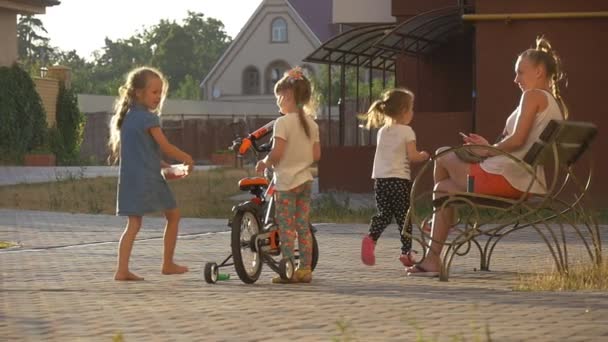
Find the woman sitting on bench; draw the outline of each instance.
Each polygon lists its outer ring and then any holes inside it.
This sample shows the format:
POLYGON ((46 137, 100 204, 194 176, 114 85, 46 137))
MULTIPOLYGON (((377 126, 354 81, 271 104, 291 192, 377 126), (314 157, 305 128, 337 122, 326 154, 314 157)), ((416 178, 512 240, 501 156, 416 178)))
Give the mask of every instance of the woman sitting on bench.
MULTIPOLYGON (((560 61, 550 44, 543 36, 536 39, 536 47, 524 51, 518 56, 515 67, 516 75, 514 81, 520 88, 522 92, 519 105, 507 119, 502 139, 492 147, 511 154, 518 159, 523 159, 525 154, 540 135, 550 120, 559 120, 567 118, 567 109, 560 95, 558 82, 563 78, 560 61)), ((515 161, 490 149, 477 148, 474 152, 484 159, 479 163, 466 162, 454 153, 445 154, 435 161, 434 170, 434 192, 433 199, 444 197, 454 192, 465 192, 467 188, 467 174, 474 177, 474 193, 510 198, 520 198, 525 192, 534 193, 545 193, 545 177, 542 168, 537 169, 537 180, 530 186, 534 177, 515 161)), ((430 248, 424 260, 419 264, 406 269, 408 276, 437 276, 440 268, 440 254, 450 226, 454 219, 454 208, 442 207, 433 215, 430 248)), ((486 139, 478 134, 463 135, 464 144, 490 145, 486 139)))

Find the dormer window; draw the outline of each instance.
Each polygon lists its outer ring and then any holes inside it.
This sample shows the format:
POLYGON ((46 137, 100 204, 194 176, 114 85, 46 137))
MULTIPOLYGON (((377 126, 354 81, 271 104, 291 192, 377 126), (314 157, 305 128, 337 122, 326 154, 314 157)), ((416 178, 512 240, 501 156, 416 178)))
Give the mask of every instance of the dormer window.
POLYGON ((277 18, 272 21, 271 28, 271 42, 276 43, 283 43, 287 42, 287 22, 282 18, 277 18))

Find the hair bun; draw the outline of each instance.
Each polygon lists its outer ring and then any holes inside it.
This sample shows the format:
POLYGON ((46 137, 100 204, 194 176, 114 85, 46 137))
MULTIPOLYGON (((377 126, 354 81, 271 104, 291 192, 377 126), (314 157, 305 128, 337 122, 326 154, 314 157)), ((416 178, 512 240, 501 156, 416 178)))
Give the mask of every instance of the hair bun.
POLYGON ((541 51, 547 53, 552 53, 553 50, 548 40, 543 36, 540 36, 536 38, 536 50, 541 51))

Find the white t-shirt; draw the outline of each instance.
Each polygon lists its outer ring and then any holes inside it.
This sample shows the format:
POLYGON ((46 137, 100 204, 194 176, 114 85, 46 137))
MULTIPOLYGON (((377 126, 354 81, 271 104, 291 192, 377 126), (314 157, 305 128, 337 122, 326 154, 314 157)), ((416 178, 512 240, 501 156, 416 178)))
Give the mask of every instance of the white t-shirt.
POLYGON ((306 116, 310 134, 310 138, 307 137, 298 117, 298 113, 289 113, 277 119, 274 124, 273 133, 273 138, 280 138, 286 141, 286 148, 281 159, 274 169, 274 173, 277 191, 288 191, 306 182, 314 180, 310 168, 314 162, 313 155, 313 146, 315 142, 319 142, 319 129, 317 124, 311 117, 306 116))
POLYGON ((412 128, 408 125, 396 124, 386 125, 380 128, 377 134, 377 145, 374 160, 372 175, 372 179, 383 178, 398 178, 411 180, 409 160, 407 153, 407 143, 417 140, 415 134, 412 128))
MULTIPOLYGON (((499 155, 487 159, 480 164, 481 168, 485 171, 489 173, 501 175, 516 189, 523 192, 527 191, 533 179, 531 174, 507 156, 499 155)), ((544 111, 537 113, 532 128, 524 145, 517 150, 511 152, 511 154, 521 160, 523 160, 530 147, 539 139, 540 135, 547 125, 551 120, 562 120, 563 118, 560 108, 553 96, 549 93, 543 90, 548 100, 548 106, 544 111)), ((537 167, 536 174, 537 179, 528 192, 539 194, 547 193, 544 169, 541 167, 537 167)), ((512 114, 508 118, 506 124, 506 130, 509 135, 514 132, 521 113, 519 105, 512 114)))

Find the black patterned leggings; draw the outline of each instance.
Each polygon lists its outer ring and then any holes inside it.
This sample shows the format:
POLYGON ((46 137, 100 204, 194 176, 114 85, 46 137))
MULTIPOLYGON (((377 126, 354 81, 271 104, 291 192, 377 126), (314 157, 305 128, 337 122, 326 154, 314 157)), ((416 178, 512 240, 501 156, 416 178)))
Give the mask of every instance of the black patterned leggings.
MULTIPOLYGON (((402 232, 405 222, 406 215, 409 208, 410 193, 412 185, 410 180, 398 178, 377 178, 374 186, 375 194, 375 198, 377 209, 377 213, 371 219, 369 235, 374 241, 378 240, 385 229, 392 221, 394 217, 398 226, 402 245, 401 249, 403 254, 411 250, 411 238, 404 236, 402 232)), ((411 222, 407 221, 406 232, 411 234, 412 230, 411 222)))

